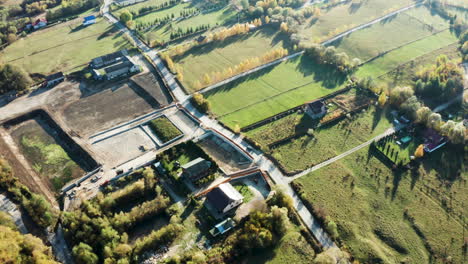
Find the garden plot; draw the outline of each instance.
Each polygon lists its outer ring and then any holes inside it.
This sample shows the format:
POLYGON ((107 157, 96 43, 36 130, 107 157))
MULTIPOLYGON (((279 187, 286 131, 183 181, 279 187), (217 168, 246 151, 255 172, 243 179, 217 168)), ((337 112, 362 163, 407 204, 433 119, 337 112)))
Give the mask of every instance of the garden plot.
POLYGON ((386 52, 432 35, 449 28, 449 21, 442 18, 438 15, 433 13, 425 6, 420 6, 395 15, 371 26, 360 30, 332 43, 340 51, 344 51, 351 57, 356 57, 364 61, 366 61, 386 52))
POLYGON ((287 35, 278 31, 279 30, 271 26, 263 26, 262 28, 250 33, 238 36, 233 36, 223 41, 215 41, 200 46, 196 46, 187 51, 183 55, 173 57, 174 62, 182 68, 182 73, 184 77, 182 82, 189 91, 196 91, 194 84, 197 81, 202 82, 203 75, 233 67, 246 59, 253 58, 263 54, 273 49, 281 47, 286 49, 290 48, 287 35))
POLYGON ((61 131, 58 131, 50 119, 40 114, 31 113, 26 116, 15 119, 6 123, 10 134, 14 141, 15 146, 9 146, 19 150, 21 155, 26 159, 32 168, 46 184, 52 187, 57 193, 68 182, 84 175, 86 171, 90 171, 97 167, 97 163, 80 147, 61 131))
POLYGON ((344 87, 346 78, 332 69, 325 66, 315 64, 313 61, 305 56, 299 56, 274 66, 262 70, 205 93, 205 97, 211 102, 212 107, 212 111, 222 122, 231 127, 235 126, 244 127, 248 125, 310 101, 324 96, 344 87))
POLYGON ((71 72, 80 70, 87 66, 90 60, 96 57, 126 48, 131 48, 130 44, 114 26, 109 24, 106 20, 101 18, 97 20, 96 24, 86 27, 81 26, 82 20, 78 19, 56 25, 46 29, 42 29, 18 40, 4 49, 0 54, 1 60, 6 63, 11 63, 22 67, 29 73, 48 74, 58 71, 71 72))
POLYGON ((308 21, 300 28, 299 33, 301 37, 318 42, 321 42, 336 35, 352 28, 366 23, 404 7, 414 4, 415 1, 409 0, 395 0, 391 1, 385 0, 373 0, 369 1, 350 1, 345 4, 340 4, 323 12, 317 21, 308 21))

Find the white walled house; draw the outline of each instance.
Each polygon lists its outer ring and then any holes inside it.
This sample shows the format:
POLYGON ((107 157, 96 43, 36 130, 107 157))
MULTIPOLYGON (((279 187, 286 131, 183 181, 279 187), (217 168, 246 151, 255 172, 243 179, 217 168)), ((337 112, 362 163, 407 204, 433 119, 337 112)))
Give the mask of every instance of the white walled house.
POLYGON ((224 214, 235 208, 243 203, 243 196, 229 183, 223 183, 209 192, 206 196, 211 205, 221 214, 224 214))

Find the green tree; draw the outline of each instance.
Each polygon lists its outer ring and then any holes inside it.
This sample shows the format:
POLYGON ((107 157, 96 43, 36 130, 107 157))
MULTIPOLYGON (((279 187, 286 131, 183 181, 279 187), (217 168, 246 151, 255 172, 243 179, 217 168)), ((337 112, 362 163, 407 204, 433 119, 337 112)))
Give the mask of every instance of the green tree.
POLYGON ((127 22, 132 20, 133 18, 133 16, 130 11, 129 11, 125 9, 125 10, 121 11, 123 12, 121 13, 119 18, 120 20, 123 24, 127 24, 127 22))
POLYGON ((24 71, 24 70, 16 66, 9 64, 4 65, 0 65, 0 94, 12 91, 22 92, 27 90, 32 82, 31 78, 24 71))
POLYGON ((72 252, 75 259, 75 262, 79 264, 97 264, 98 262, 98 258, 96 254, 94 254, 93 249, 87 244, 80 242, 80 244, 74 247, 73 248, 72 252))

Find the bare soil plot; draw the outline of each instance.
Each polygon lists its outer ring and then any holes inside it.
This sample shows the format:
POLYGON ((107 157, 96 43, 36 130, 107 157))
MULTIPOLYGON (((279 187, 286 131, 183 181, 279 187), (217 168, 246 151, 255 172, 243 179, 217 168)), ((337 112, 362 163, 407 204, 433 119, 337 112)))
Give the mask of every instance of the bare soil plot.
POLYGON ((143 97, 145 94, 140 87, 130 83, 124 82, 120 82, 100 92, 83 98, 73 103, 64 109, 63 114, 64 122, 74 131, 81 135, 89 135, 104 129, 109 128, 117 124, 136 117, 159 107, 158 103, 150 97, 143 97))
POLYGON ((164 106, 170 104, 173 100, 164 87, 164 85, 158 76, 157 78, 154 73, 146 73, 134 76, 129 79, 139 86, 157 101, 160 106, 164 106))
POLYGON ((250 167, 251 161, 236 149, 228 143, 217 136, 211 134, 198 142, 199 146, 212 158, 215 160, 219 167, 229 174, 250 167))

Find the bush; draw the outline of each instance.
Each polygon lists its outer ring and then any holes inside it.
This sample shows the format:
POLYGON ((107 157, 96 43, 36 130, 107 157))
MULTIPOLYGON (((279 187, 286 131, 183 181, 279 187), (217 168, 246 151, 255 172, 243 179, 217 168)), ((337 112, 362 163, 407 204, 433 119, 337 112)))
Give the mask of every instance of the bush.
POLYGON ((201 93, 195 93, 191 99, 192 104, 193 103, 197 110, 198 110, 203 113, 207 113, 211 110, 211 106, 209 101, 207 101, 201 93))

